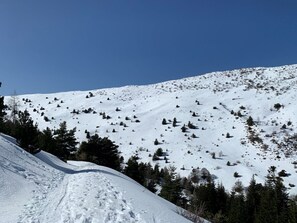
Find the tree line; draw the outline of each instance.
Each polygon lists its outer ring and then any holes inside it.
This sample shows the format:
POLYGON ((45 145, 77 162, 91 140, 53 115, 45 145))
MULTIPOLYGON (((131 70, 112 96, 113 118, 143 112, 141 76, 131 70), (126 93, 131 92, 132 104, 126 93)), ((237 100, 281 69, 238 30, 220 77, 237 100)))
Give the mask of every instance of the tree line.
POLYGON ((124 169, 124 173, 146 187, 153 192, 173 203, 189 212, 184 212, 186 217, 195 222, 201 222, 199 216, 209 220, 214 223, 285 223, 297 223, 297 196, 289 196, 288 190, 283 183, 283 178, 276 173, 276 169, 273 165, 268 169, 265 184, 257 183, 253 176, 249 185, 246 189, 238 179, 230 192, 226 190, 222 184, 215 184, 210 174, 198 176, 192 173, 187 177, 180 177, 176 172, 174 167, 160 169, 156 164, 154 168, 148 163, 138 163, 137 157, 131 157, 128 161, 124 169), (157 185, 162 189, 156 191, 157 185))

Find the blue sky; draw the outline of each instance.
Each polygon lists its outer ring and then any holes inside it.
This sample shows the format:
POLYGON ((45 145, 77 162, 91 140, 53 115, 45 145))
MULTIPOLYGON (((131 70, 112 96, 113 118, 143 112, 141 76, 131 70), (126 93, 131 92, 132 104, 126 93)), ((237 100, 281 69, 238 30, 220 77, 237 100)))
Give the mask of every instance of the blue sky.
POLYGON ((297 63, 297 0, 223 0, 108 0, 104 1, 96 0, 53 0, 49 1, 39 0, 0 0, 0 80, 3 84, 0 90, 0 94, 5 95, 12 94, 15 90, 18 94, 33 93, 46 93, 75 90, 87 90, 128 85, 148 84, 202 74, 213 71, 260 66, 274 66, 297 63))

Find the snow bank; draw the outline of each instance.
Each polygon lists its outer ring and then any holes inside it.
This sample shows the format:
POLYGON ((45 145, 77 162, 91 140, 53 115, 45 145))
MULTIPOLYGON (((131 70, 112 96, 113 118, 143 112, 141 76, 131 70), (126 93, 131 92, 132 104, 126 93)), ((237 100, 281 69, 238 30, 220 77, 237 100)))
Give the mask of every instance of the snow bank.
POLYGON ((6 137, 0 136, 0 222, 6 223, 21 222, 51 222, 60 223, 69 222, 78 223, 86 222, 99 223, 136 222, 181 223, 189 221, 178 214, 176 206, 153 194, 128 177, 118 172, 111 169, 86 162, 76 162, 72 161, 65 163, 54 156, 42 151, 34 156, 26 152, 17 146, 13 141, 6 137))

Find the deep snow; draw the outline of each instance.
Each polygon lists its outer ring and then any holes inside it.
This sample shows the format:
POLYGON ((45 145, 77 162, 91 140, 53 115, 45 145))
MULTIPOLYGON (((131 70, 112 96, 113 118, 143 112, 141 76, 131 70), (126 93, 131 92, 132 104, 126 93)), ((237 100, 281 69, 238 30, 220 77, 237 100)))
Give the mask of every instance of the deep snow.
POLYGON ((173 223, 190 222, 177 213, 178 209, 176 206, 153 194, 128 177, 118 172, 111 169, 86 162, 74 162, 64 163, 54 156, 42 151, 34 156, 26 152, 17 146, 12 138, 1 134, 0 139, 0 222, 5 223, 25 222, 44 223, 63 223, 67 222, 72 223, 127 223, 154 222, 173 223))

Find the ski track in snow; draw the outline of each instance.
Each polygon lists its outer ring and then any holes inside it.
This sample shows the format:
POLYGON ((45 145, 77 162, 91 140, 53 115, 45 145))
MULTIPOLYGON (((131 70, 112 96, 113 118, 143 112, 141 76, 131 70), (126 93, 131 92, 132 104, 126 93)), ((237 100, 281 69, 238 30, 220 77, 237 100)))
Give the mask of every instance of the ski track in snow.
POLYGON ((124 197, 123 193, 118 190, 100 171, 92 166, 85 166, 71 173, 55 173, 55 176, 52 181, 37 188, 41 191, 34 191, 34 196, 30 202, 25 206, 25 210, 19 220, 21 222, 33 222, 39 223, 46 222, 69 223, 75 222, 80 223, 99 223, 132 222, 130 223, 144 222, 144 220, 140 218, 140 215, 134 212, 131 206, 124 197))

